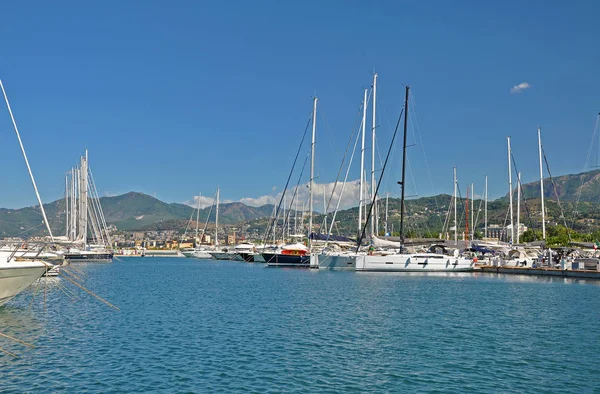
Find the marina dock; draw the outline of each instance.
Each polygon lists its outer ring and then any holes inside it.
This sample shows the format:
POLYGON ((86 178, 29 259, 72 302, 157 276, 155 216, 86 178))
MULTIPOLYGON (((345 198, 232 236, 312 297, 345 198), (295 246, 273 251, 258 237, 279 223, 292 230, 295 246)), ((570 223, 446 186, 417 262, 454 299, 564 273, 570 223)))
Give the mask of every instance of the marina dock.
POLYGON ((596 279, 600 279, 600 271, 588 270, 567 270, 556 268, 542 268, 520 267, 509 267, 505 266, 501 267, 487 265, 478 267, 481 272, 518 275, 541 276, 568 277, 575 278, 596 279))

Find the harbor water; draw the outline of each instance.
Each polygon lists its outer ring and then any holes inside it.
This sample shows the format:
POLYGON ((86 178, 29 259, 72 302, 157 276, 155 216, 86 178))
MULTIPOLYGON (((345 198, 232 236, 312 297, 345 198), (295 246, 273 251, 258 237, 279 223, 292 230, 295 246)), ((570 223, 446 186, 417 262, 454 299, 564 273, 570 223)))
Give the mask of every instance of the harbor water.
POLYGON ((362 273, 291 269, 269 269, 260 264, 158 257, 122 258, 111 264, 81 263, 75 267, 85 273, 84 286, 121 309, 114 310, 62 278, 41 280, 32 303, 33 289, 24 293, 0 309, 0 332, 37 345, 34 350, 0 337, 0 348, 16 353, 19 359, 0 353, 0 392, 25 392, 331 392, 592 392, 600 390, 600 282, 570 279, 508 276, 473 273, 428 275, 418 274, 362 273), (62 284, 80 298, 74 301, 63 291, 62 284))

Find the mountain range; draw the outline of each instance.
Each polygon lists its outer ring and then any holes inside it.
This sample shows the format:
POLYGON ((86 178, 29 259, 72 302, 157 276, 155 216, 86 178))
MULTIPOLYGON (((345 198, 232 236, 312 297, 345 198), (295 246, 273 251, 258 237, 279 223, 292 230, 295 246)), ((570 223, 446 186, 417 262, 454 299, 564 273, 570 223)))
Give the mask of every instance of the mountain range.
MULTIPOLYGON (((547 219, 551 223, 566 223, 578 230, 586 230, 596 225, 600 218, 600 170, 567 175, 544 179, 547 219)), ((181 230, 190 225, 195 226, 194 208, 181 203, 166 203, 143 193, 131 192, 120 196, 99 198, 101 203, 107 223, 122 231, 143 230, 181 230)), ((449 194, 406 200, 406 229, 433 234, 440 231, 445 223, 452 198, 449 194)), ((46 233, 39 206, 17 209, 0 208, 0 237, 28 237, 46 233)), ((274 209, 273 204, 254 207, 238 202, 219 204, 219 225, 242 225, 250 232, 261 233, 265 228, 274 209)), ((522 185, 522 222, 531 227, 541 223, 541 205, 538 181, 522 185)), ((358 208, 354 207, 337 213, 333 232, 345 235, 357 234, 358 208)), ((63 234, 65 227, 65 200, 61 199, 44 205, 53 233, 63 234)), ((508 217, 508 195, 488 203, 489 224, 505 225, 508 217)), ((400 200, 395 198, 388 201, 388 229, 399 230, 400 200)), ((215 210, 209 207, 199 210, 199 226, 203 227, 207 219, 214 224, 215 210)), ((478 227, 483 225, 483 202, 475 199, 474 204, 478 227)), ((465 201, 461 198, 458 204, 460 217, 459 226, 464 225, 465 201)), ((379 208, 382 227, 384 219, 385 202, 381 199, 379 208)), ((314 222, 319 230, 323 219, 323 215, 317 215, 314 222)), ((326 220, 331 221, 331 213, 326 220)))
MULTIPOLYGON (((136 230, 174 229, 185 228, 191 219, 195 228, 196 213, 194 208, 184 204, 176 203, 166 203, 146 194, 135 192, 130 192, 122 195, 111 197, 101 197, 100 201, 108 226, 113 225, 119 230, 125 231, 136 230)), ((12 209, 0 208, 0 238, 19 236, 24 237, 47 234, 39 206, 18 209, 12 209)), ((239 202, 219 204, 219 224, 229 225, 247 221, 271 215, 273 211, 273 205, 266 205, 259 207, 251 207, 239 202)), ((65 200, 61 199, 44 205, 45 210, 53 233, 64 234, 65 230, 65 200)), ((210 214, 209 222, 215 222, 215 209, 208 208, 200 209, 199 218, 200 226, 203 226, 210 214)))

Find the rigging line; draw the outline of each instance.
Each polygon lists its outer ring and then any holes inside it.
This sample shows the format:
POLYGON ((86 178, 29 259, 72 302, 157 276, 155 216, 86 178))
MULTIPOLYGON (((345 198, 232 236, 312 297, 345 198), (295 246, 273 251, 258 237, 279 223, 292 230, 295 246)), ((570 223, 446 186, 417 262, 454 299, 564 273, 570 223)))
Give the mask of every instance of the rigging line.
POLYGON ((453 196, 451 196, 448 206, 448 208, 444 222, 442 228, 442 234, 444 237, 445 240, 446 238, 446 233, 449 232, 449 227, 450 221, 451 211, 454 205, 453 196))
MULTIPOLYGON (((366 228, 369 223, 369 220, 374 204, 376 198, 380 187, 382 182, 378 182, 377 188, 373 194, 373 203, 370 205, 368 214, 367 214, 365 222, 361 233, 357 240, 356 252, 358 252, 361 243, 365 235, 366 228)), ((384 179, 383 178, 392 149, 403 114, 405 113, 403 108, 400 113, 390 145, 382 171, 380 179, 384 179)))
MULTIPOLYGON (((330 125, 322 109, 320 111, 323 120, 331 132, 333 130, 330 125)), ((371 86, 367 97, 367 101, 365 105, 368 105, 373 91, 373 87, 371 86)), ((331 135, 328 135, 328 139, 330 144, 331 151, 335 153, 335 150, 331 141, 331 135)), ((357 115, 357 119, 356 122, 360 119, 360 113, 362 109, 362 104, 357 115)), ((350 138, 350 140, 348 144, 350 144, 352 138, 350 138)), ((355 123, 355 127, 356 127, 357 122, 355 123)), ((346 148, 346 152, 347 150, 349 148, 346 148)), ((338 171, 338 175, 339 177, 339 173, 338 171)), ((333 134, 333 132, 330 133, 333 134)))
MULTIPOLYGON (((527 200, 525 197, 523 192, 521 192, 521 199, 523 200, 524 206, 526 211, 527 217, 532 228, 535 228, 535 222, 534 222, 528 206, 527 204, 527 200)), ((514 156, 511 151, 511 160, 515 169, 516 172, 519 173, 514 156)), ((517 187, 521 188, 521 191, 523 190, 521 181, 520 181, 517 176, 517 187)), ((537 239, 535 235, 535 231, 533 231, 534 239, 534 240, 538 240, 537 239)), ((518 233, 519 229, 517 229, 518 233)))
MULTIPOLYGON (((594 140, 599 130, 600 120, 600 112, 596 118, 596 122, 594 127, 590 144, 587 155, 586 162, 583 169, 584 172, 590 168, 590 159, 594 140)), ((573 213, 572 228, 574 226, 578 212, 578 208, 582 192, 582 188, 584 180, 583 175, 579 178, 581 179, 580 184, 577 190, 576 197, 575 207, 573 213)), ((599 147, 597 154, 600 157, 600 149, 599 147)), ((600 138, 598 138, 599 143, 600 145, 600 138)))
POLYGON ((328 210, 329 212, 330 205, 334 195, 344 163, 355 132, 360 121, 363 104, 361 104, 359 108, 351 134, 341 163, 338 172, 329 200, 326 207, 326 210, 323 222, 323 224, 327 215, 328 210))
POLYGON ((417 196, 419 196, 419 194, 418 190, 414 176, 414 174, 412 171, 412 169, 410 159, 407 154, 407 158, 408 165, 407 165, 409 172, 413 185, 416 197, 417 196))
MULTIPOLYGON (((408 169, 413 185, 415 191, 415 195, 419 195, 416 183, 414 176, 414 173, 412 172, 412 168, 411 164, 410 159, 407 154, 407 165, 408 169)), ((418 229, 418 223, 415 222, 413 225, 418 229)), ((405 207, 408 208, 408 204, 409 203, 405 202, 405 207)), ((429 231, 427 227, 426 222, 425 224, 426 230, 429 231)), ((409 220, 407 220, 408 224, 409 220)), ((410 107, 409 110, 410 112, 410 107)))
MULTIPOLYGON (((335 224, 335 220, 339 209, 345 186, 349 175, 349 173, 356 150, 358 142, 360 138, 360 133, 357 133, 355 143, 353 149, 352 154, 349 161, 341 191, 338 200, 335 211, 334 212, 329 230, 327 234, 327 238, 325 242, 325 246, 327 246, 329 239, 330 234, 332 233, 333 225, 335 224)), ((354 216, 353 219, 357 219, 354 216)), ((339 234, 339 227, 338 232, 339 234)), ((337 228, 337 223, 336 226, 337 228)))
MULTIPOLYGON (((194 212, 196 211, 198 203, 193 209, 191 213, 190 218, 188 221, 188 222, 181 239, 185 238, 187 234, 187 231, 191 223, 193 216, 194 212)), ((194 197, 196 197, 195 195, 194 197)))
POLYGON ((94 191, 96 198, 96 202, 98 206, 98 211, 100 215, 101 223, 103 227, 104 236, 105 236, 107 244, 110 245, 112 242, 108 229, 108 226, 105 217, 104 213, 101 206, 100 199, 97 189, 95 181, 90 167, 89 169, 89 173, 92 183, 94 191))
MULTIPOLYGON (((473 233, 475 233, 475 229, 476 225, 478 222, 481 211, 481 208, 483 204, 484 200, 483 198, 480 198, 480 202, 476 217, 475 218, 475 223, 473 223, 473 233)), ((482 193, 482 197, 485 192, 485 188, 484 186, 484 190, 482 193)))
MULTIPOLYGON (((279 202, 274 216, 273 222, 273 226, 275 225, 275 222, 279 216, 279 212, 289 184, 292 175, 300 152, 302 147, 310 125, 313 120, 313 116, 311 111, 311 115, 308 121, 303 135, 300 144, 296 153, 294 161, 286 182, 286 184, 279 202)), ((268 238, 269 238, 271 229, 272 226, 268 226, 268 228, 263 239, 265 243, 268 238)), ((273 227, 273 232, 275 230, 273 227)))
POLYGON ((327 135, 327 139, 329 143, 331 151, 334 155, 336 152, 332 143, 331 137, 334 133, 332 128, 327 120, 321 104, 319 111, 320 111, 320 116, 330 132, 329 134, 325 134, 327 135))
POLYGON ((202 242, 205 237, 206 232, 209 220, 213 210, 216 204, 216 198, 217 196, 216 191, 213 199, 213 203, 212 203, 208 214, 206 220, 204 227, 202 231, 202 235, 200 240, 200 244, 202 244, 202 242))
MULTIPOLYGON (((386 114, 385 119, 388 125, 389 130, 390 129, 394 129, 393 128, 389 121, 389 116, 386 108, 382 106, 382 109, 385 113, 386 114)), ((392 161, 394 161, 395 157, 396 147, 394 146, 392 150, 392 155, 391 153, 392 161)), ((380 176, 380 183, 382 182, 383 178, 380 176)), ((387 187, 389 191, 389 185, 386 184, 386 189, 387 187)), ((383 163, 382 166, 383 168, 383 163)))
MULTIPOLYGON (((507 207, 507 209, 503 226, 504 229, 506 229, 507 225, 507 223, 510 211, 510 207, 507 207)), ((506 237, 508 240, 508 234, 507 232, 506 237)))
POLYGON ((458 193, 457 203, 460 208, 461 212, 457 220, 457 231, 458 233, 458 228, 462 228, 464 222, 465 224, 466 220, 466 213, 464 201, 460 200, 464 200, 461 193, 460 189, 460 185, 458 183, 457 188, 457 195, 458 193), (465 220, 463 223, 463 218, 465 220))
POLYGON ((570 228, 568 227, 560 199, 558 195, 557 188, 554 182, 554 180, 550 170, 549 164, 546 157, 544 149, 542 148, 543 157, 546 164, 547 170, 550 176, 550 179, 553 186, 554 191, 561 214, 563 218, 564 223, 565 227, 567 230, 567 234, 570 242, 572 241, 570 232, 570 228))
POLYGON ((305 157, 305 158, 295 189, 294 194, 291 201, 284 220, 282 227, 282 237, 283 241, 285 238, 285 234, 284 233, 286 224, 288 227, 289 225, 289 218, 291 211, 291 207, 294 202, 294 201, 297 196, 300 183, 302 177, 305 169, 306 165, 310 152, 309 151, 305 157))
MULTIPOLYGON (((437 194, 433 180, 431 170, 427 156, 425 150, 425 146, 422 139, 421 131, 416 111, 417 111, 417 104, 413 94, 413 104, 412 109, 413 115, 410 119, 414 118, 418 129, 419 144, 423 153, 423 156, 428 174, 429 179, 432 190, 434 201, 436 205, 436 209, 439 209, 439 204, 436 196, 437 194)), ((440 222, 441 224, 441 217, 439 217, 440 222)))

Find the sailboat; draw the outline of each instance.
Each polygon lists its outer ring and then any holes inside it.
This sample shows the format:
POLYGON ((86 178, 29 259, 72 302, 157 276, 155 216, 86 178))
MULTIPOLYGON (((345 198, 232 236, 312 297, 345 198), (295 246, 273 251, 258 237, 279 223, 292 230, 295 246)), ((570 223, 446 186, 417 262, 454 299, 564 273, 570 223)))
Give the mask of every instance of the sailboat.
MULTIPOLYGON (((347 243, 350 239, 328 235, 326 241, 326 247, 319 253, 311 253, 311 267, 330 270, 355 270, 356 264, 356 257, 366 253, 362 251, 350 250, 340 250, 327 246, 328 242, 337 238, 337 245, 341 245, 347 243)), ((363 197, 364 185, 364 163, 365 141, 367 111, 368 99, 368 89, 365 89, 362 107, 363 112, 361 132, 361 146, 360 187, 358 229, 359 233, 361 231, 363 206, 364 201, 363 197)), ((374 73, 373 86, 372 129, 371 185, 373 190, 375 189, 375 143, 376 121, 376 103, 377 81, 378 75, 374 73)), ((375 222, 378 214, 374 213, 371 223, 371 228, 372 236, 375 237, 377 225, 375 222)), ((328 234, 331 234, 335 218, 334 214, 328 234)), ((351 168, 349 164, 348 170, 351 168)))
MULTIPOLYGON (((196 245, 194 248, 182 251, 182 254, 186 257, 191 257, 201 259, 211 259, 212 257, 209 250, 203 246, 198 246, 199 236, 198 238, 199 228, 199 223, 200 201, 200 196, 199 194, 198 203, 196 209, 196 224, 195 239, 196 245)), ((202 233, 203 235, 206 233, 206 229, 208 222, 208 218, 202 233)), ((210 218, 210 211, 209 216, 210 218)))
POLYGON ((436 253, 407 253, 404 248, 403 235, 405 188, 405 179, 408 114, 409 92, 410 86, 406 87, 404 110, 404 133, 403 156, 402 179, 400 183, 401 187, 401 208, 400 231, 400 240, 398 253, 382 255, 369 254, 363 255, 357 255, 355 271, 361 271, 398 272, 451 272, 472 271, 474 268, 474 261, 459 256, 457 249, 453 256, 436 253))
POLYGON ((215 238, 214 242, 215 250, 208 252, 211 257, 216 260, 238 260, 242 257, 237 256, 234 252, 226 248, 218 249, 219 242, 218 239, 218 230, 219 208, 219 204, 220 190, 217 186, 216 197, 215 195, 216 204, 215 227, 215 238))
MULTIPOLYGON (((262 257, 269 267, 283 267, 306 268, 310 268, 310 248, 301 243, 295 243, 278 247, 275 251, 261 253, 262 257)), ((311 155, 310 180, 309 187, 309 226, 308 230, 309 240, 309 244, 311 241, 310 236, 312 232, 313 216, 314 165, 316 133, 316 115, 318 98, 314 96, 313 101, 312 126, 311 155)))
MULTIPOLYGON (((15 252, 3 250, 0 253, 0 305, 3 305, 28 287, 43 275, 47 270, 52 268, 52 265, 38 258, 30 259, 25 259, 15 258, 15 252)), ((43 218, 52 240, 52 234, 40 196, 27 157, 4 87, 0 79, 0 84, 4 97, 23 156, 26 163, 43 218)))
MULTIPOLYGON (((64 259, 71 262, 113 262, 114 251, 108 249, 112 243, 97 191, 89 168, 88 153, 86 148, 85 155, 81 157, 79 166, 71 170, 71 181, 70 194, 71 208, 70 213, 67 217, 67 237, 73 246, 64 251, 64 259), (88 243, 90 239, 94 242, 88 243), (87 238, 90 233, 91 238, 87 238)), ((67 189, 69 189, 68 178, 67 180, 67 189)))

